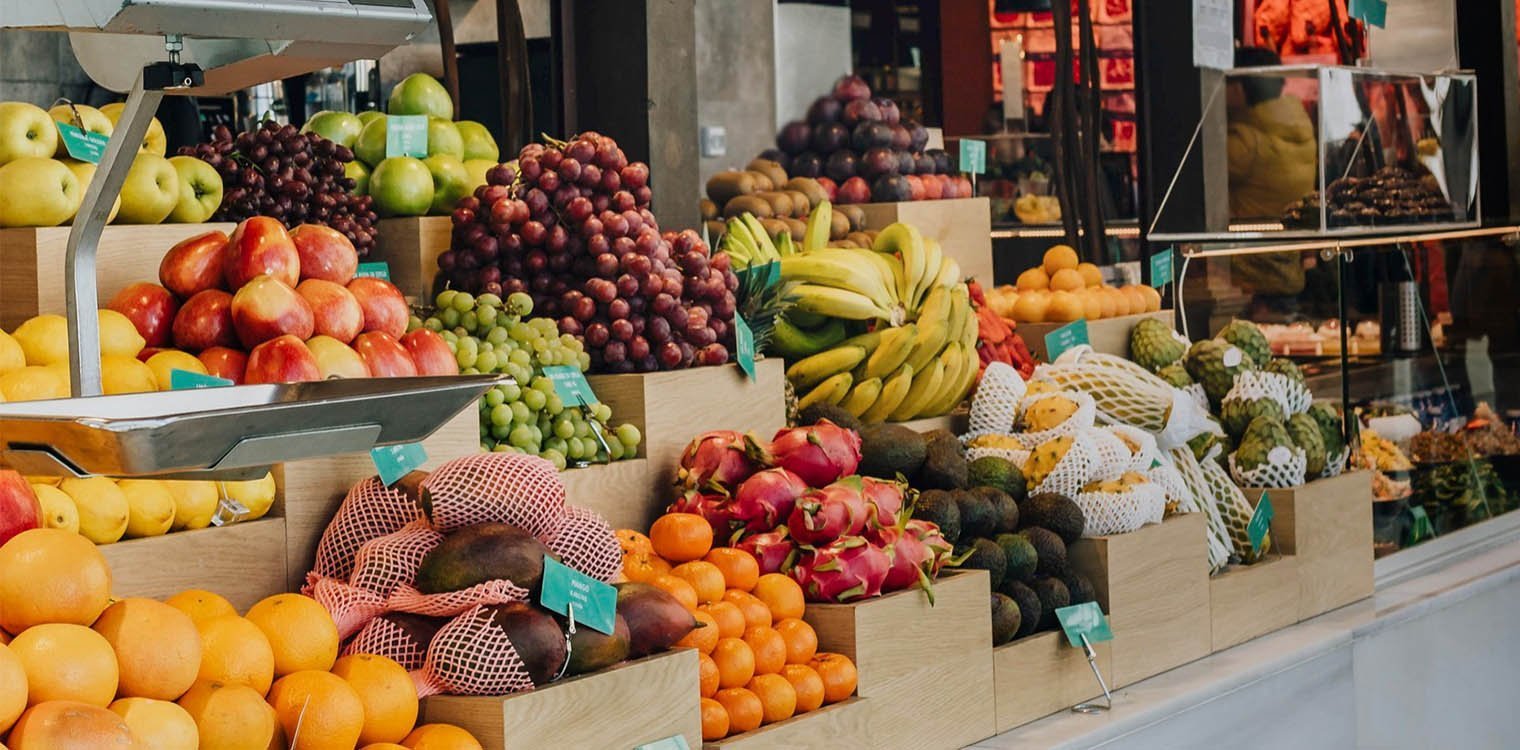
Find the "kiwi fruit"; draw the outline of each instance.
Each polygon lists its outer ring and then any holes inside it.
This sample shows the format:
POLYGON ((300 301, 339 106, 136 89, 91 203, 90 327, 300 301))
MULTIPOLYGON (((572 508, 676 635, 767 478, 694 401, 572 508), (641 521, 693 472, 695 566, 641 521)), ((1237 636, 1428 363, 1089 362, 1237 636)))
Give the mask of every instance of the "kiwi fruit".
POLYGON ((793 177, 782 186, 786 189, 799 191, 808 196, 810 205, 815 206, 829 199, 827 192, 816 179, 807 177, 793 177))
POLYGON ((719 212, 718 205, 708 198, 704 198, 699 201, 699 209, 701 218, 706 221, 714 220, 718 218, 719 212))
POLYGON ((741 196, 749 195, 757 191, 758 187, 753 173, 737 171, 726 171, 713 175, 706 184, 706 191, 709 199, 717 206, 725 206, 732 199, 741 196))
POLYGON ((777 218, 766 218, 759 220, 762 226, 773 241, 776 236, 781 233, 790 233, 790 228, 783 219, 777 218))
POLYGON ((793 210, 791 216, 795 218, 804 218, 808 216, 811 211, 812 206, 812 202, 809 196, 801 191, 787 188, 784 188, 784 192, 792 199, 793 210))
POLYGON ((864 230, 866 222, 866 218, 864 210, 857 205, 845 205, 840 207, 840 210, 848 217, 851 231, 860 231, 864 230))
POLYGON ((766 174, 773 184, 772 189, 777 189, 788 181, 788 176, 785 169, 776 161, 760 158, 755 158, 746 165, 745 170, 766 174))
POLYGON ((774 190, 760 193, 757 195, 771 204, 774 217, 790 217, 793 212, 793 207, 791 198, 786 193, 774 190))
POLYGON ((760 219, 773 218, 774 212, 769 202, 755 195, 742 195, 729 200, 724 206, 724 217, 729 218, 735 218, 747 212, 760 219))
POLYGON ((807 225, 805 221, 795 218, 782 218, 781 221, 785 222, 789 228, 789 232, 794 243, 799 246, 804 241, 807 225))
POLYGON ((755 180, 756 192, 766 192, 774 190, 777 185, 772 181, 771 176, 763 172, 749 170, 748 173, 755 180))
POLYGON ((831 214, 830 240, 837 240, 845 239, 850 231, 850 223, 848 218, 842 212, 836 211, 831 214))

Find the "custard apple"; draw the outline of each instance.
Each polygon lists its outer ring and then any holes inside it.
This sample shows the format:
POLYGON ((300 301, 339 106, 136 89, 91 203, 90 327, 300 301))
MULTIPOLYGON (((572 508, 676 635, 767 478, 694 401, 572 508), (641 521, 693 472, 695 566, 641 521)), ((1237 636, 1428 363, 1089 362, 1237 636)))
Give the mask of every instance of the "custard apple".
POLYGON ((1220 331, 1217 337, 1239 348, 1252 360, 1256 367, 1264 367, 1272 357, 1270 344, 1260 328, 1249 321, 1234 319, 1220 331))
POLYGON ((1267 416, 1279 421, 1285 420, 1287 416, 1282 406, 1276 399, 1268 398, 1242 399, 1231 397, 1224 400, 1220 413, 1220 423, 1231 437, 1239 439, 1253 419, 1262 416, 1267 416))
POLYGON ((1263 369, 1268 372, 1279 374, 1288 377, 1289 379, 1301 384, 1305 382, 1303 374, 1297 365, 1289 360, 1281 358, 1271 358, 1263 369))
POLYGON ((1194 383, 1182 362, 1178 361, 1161 368, 1156 373, 1159 378, 1177 388, 1185 388, 1194 383))
POLYGON ((1144 318, 1132 328, 1130 340, 1131 360, 1153 372, 1180 361, 1186 352, 1187 343, 1162 321, 1152 318, 1144 318))
POLYGON ((1309 477, 1318 477, 1325 471, 1327 458, 1325 446, 1316 420, 1306 413, 1292 415, 1287 422, 1287 427, 1294 444, 1306 453, 1306 472, 1309 477))
POLYGON ((1345 442, 1342 433, 1342 419, 1333 406, 1327 403, 1320 402, 1311 405, 1307 413, 1315 421, 1319 428, 1323 445, 1328 456, 1338 456, 1345 447, 1345 442))
POLYGON ((1235 378, 1239 373, 1254 369, 1253 361, 1239 348, 1221 339, 1198 341, 1190 347, 1185 357, 1184 362, 1187 373, 1197 382, 1203 385, 1211 404, 1216 408, 1233 386, 1235 378))
POLYGON ((1295 446, 1286 426, 1282 420, 1264 416, 1251 420, 1240 440, 1235 455, 1236 466, 1246 471, 1252 471, 1262 466, 1272 464, 1273 452, 1280 448, 1284 451, 1291 451, 1295 446))

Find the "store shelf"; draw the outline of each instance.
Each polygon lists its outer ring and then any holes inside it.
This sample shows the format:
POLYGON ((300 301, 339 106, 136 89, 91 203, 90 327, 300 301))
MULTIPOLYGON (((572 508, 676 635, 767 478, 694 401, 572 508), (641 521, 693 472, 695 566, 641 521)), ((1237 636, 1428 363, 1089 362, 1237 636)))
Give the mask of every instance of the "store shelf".
POLYGON ((1251 565, 1232 566, 1209 580, 1209 591, 1212 651, 1220 651, 1296 623, 1298 619, 1300 593, 1298 558, 1279 555, 1251 565))
MULTIPOLYGON (((997 732, 1003 732, 1103 695, 1083 649, 1072 647, 1062 632, 1045 632, 1033 634, 993 649, 997 732)), ((1108 678, 1112 673, 1112 651, 1110 641, 1094 644, 1098 669, 1108 678)))
POLYGON ((963 406, 948 414, 934 417, 928 417, 897 423, 921 433, 942 429, 950 431, 957 435, 961 435, 969 430, 969 409, 963 406))
POLYGON ((566 491, 566 499, 569 504, 597 511, 614 528, 647 528, 649 508, 655 506, 664 507, 661 503, 668 503, 674 497, 649 496, 646 491, 651 485, 649 459, 635 458, 565 470, 559 474, 566 491))
MULTIPOLYGON (((1173 310, 1166 310, 1087 321, 1089 343, 1096 352, 1127 358, 1129 354, 1131 331, 1140 320, 1148 318, 1158 320, 1166 324, 1170 328, 1175 326, 1175 314, 1173 310)), ((1038 361, 1050 362, 1045 338, 1048 334, 1070 323, 1019 323, 1017 331, 1038 361)))
POLYGON ((376 245, 363 262, 387 262, 391 282, 413 303, 431 303, 433 281, 438 272, 437 257, 449 249, 452 232, 452 218, 444 217, 416 217, 385 219, 380 222, 376 245))

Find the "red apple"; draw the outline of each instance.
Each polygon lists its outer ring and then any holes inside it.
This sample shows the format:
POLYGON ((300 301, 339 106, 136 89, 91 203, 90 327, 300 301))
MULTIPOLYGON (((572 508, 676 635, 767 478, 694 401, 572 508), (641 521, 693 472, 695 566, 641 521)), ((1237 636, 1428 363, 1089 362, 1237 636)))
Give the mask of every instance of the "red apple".
POLYGON ((815 179, 824 190, 828 198, 831 202, 835 200, 837 196, 837 184, 830 178, 821 176, 815 179))
POLYGON ((269 275, 293 288, 298 284, 300 276, 300 259, 293 242, 280 221, 269 217, 253 217, 239 224, 229 239, 223 265, 223 273, 228 289, 237 290, 257 276, 269 275))
POLYGON ((34 491, 23 475, 15 470, 0 470, 0 547, 11 538, 25 531, 37 528, 41 525, 41 507, 34 491))
POLYGON ((394 337, 385 332, 371 331, 359 335, 353 344, 354 348, 367 366, 371 375, 375 377, 411 377, 419 375, 417 368, 406 348, 394 337))
POLYGON ((325 225, 303 224, 290 231, 290 235, 298 254, 301 279, 321 279, 344 285, 354 278, 358 263, 358 255, 351 241, 343 234, 325 225))
POLYGON ((317 335, 307 340, 306 345, 315 358, 323 379, 336 377, 347 378, 370 378, 370 371, 364 361, 355 350, 343 342, 325 335, 317 335))
POLYGON ((379 331, 387 333, 396 340, 405 333, 410 315, 406 301, 400 290, 388 281, 371 277, 358 277, 349 282, 347 289, 354 295, 363 311, 363 331, 379 331))
POLYGON ((310 337, 314 330, 314 317, 312 309, 305 299, 291 287, 271 276, 261 275, 249 281, 234 295, 231 307, 233 323, 239 339, 245 348, 250 349, 270 339, 289 334, 303 340, 310 337))
POLYGON ((917 175, 907 175, 904 179, 909 183, 911 199, 916 201, 925 199, 925 189, 923 179, 917 175))
POLYGON ((237 336, 234 329, 231 311, 233 295, 218 289, 209 289, 200 292, 189 298, 181 307, 173 322, 173 335, 175 347, 188 352, 198 352, 215 346, 230 347, 238 346, 237 336))
POLYGON ((125 287, 108 303, 108 308, 122 314, 131 320, 139 334, 144 338, 147 347, 164 347, 172 341, 172 324, 179 307, 178 301, 167 288, 147 282, 138 282, 125 287))
POLYGON ((406 334, 400 338, 400 342, 410 355, 413 360, 419 375, 431 376, 438 375, 459 375, 458 361, 443 338, 438 333, 426 328, 420 328, 406 334))
POLYGON ((315 333, 333 338, 345 344, 352 341, 363 329, 364 313, 354 295, 341 284, 321 279, 310 278, 301 282, 296 290, 310 306, 314 315, 315 333))
POLYGON ((846 180, 839 187, 837 191, 837 202, 842 204, 865 203, 870 202, 870 187, 863 178, 856 176, 846 180))
POLYGON ((243 384, 248 359, 248 355, 241 350, 219 346, 206 349, 197 356, 207 369, 208 374, 230 380, 237 384, 243 384))
POLYGON ((954 178, 954 182, 957 189, 957 197, 962 198, 970 198, 974 196, 974 191, 969 177, 962 175, 954 178))
POLYGON ((943 195, 944 175, 931 174, 922 176, 922 180, 925 200, 933 200, 940 199, 943 195))
POLYGON ((172 247, 162 259, 159 270, 159 281, 182 301, 204 290, 222 288, 224 257, 228 240, 227 235, 220 231, 211 231, 182 241, 172 247))
POLYGON ((253 348, 248 357, 244 381, 248 384, 301 382, 321 380, 322 374, 315 357, 302 340, 293 335, 286 334, 266 341, 253 348))

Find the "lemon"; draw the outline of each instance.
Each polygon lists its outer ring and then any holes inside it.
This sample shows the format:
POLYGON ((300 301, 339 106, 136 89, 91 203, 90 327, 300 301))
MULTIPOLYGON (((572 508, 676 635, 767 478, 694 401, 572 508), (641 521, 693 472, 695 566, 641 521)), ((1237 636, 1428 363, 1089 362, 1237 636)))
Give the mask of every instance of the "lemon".
POLYGON ((72 375, 69 363, 67 361, 48 365, 44 368, 62 383, 65 390, 71 394, 72 375))
POLYGON ((111 309, 100 309, 97 314, 99 329, 101 355, 115 355, 133 358, 145 347, 146 342, 133 323, 124 315, 111 309))
POLYGON ((80 520, 78 510, 73 499, 55 486, 37 483, 31 485, 41 507, 41 520, 44 527, 66 530, 72 533, 78 533, 80 520))
POLYGON ((276 493, 276 485, 272 474, 267 474, 259 480, 221 482, 220 486, 222 495, 238 502, 249 510, 249 514, 243 520, 254 520, 266 514, 274 501, 276 493))
POLYGON ((57 487, 64 477, 58 476, 50 476, 28 475, 24 477, 29 484, 43 484, 54 487, 57 487))
POLYGON ((130 513, 130 506, 126 496, 113 480, 102 477, 85 478, 66 478, 59 488, 73 499, 79 514, 79 533, 96 544, 108 544, 118 541, 127 529, 130 513))
POLYGON ((173 495, 163 482, 152 480, 122 480, 116 483, 128 502, 129 516, 125 537, 132 538, 159 536, 166 533, 171 529, 176 513, 176 502, 173 495))
POLYGON ((55 371, 47 367, 39 366, 28 366, 0 376, 0 394, 9 402, 67 398, 70 394, 67 381, 59 379, 55 371))
POLYGON ((158 384, 153 371, 148 365, 129 356, 113 355, 104 355, 101 364, 102 392, 107 395, 158 391, 158 384))
POLYGON ((167 350, 153 355, 145 362, 155 377, 159 390, 170 390, 172 386, 171 372, 176 369, 201 374, 208 374, 206 367, 198 358, 185 352, 174 350, 167 350))
POLYGON ((171 530, 176 531, 201 529, 208 527, 219 503, 220 493, 216 482, 212 481, 167 480, 163 482, 175 499, 176 510, 171 530))
POLYGON ((66 319, 62 315, 49 314, 34 317, 22 323, 12 335, 23 351, 27 365, 44 365, 68 362, 69 342, 66 319))
POLYGON ((0 375, 19 369, 27 364, 24 351, 16 340, 4 331, 0 331, 0 375))

